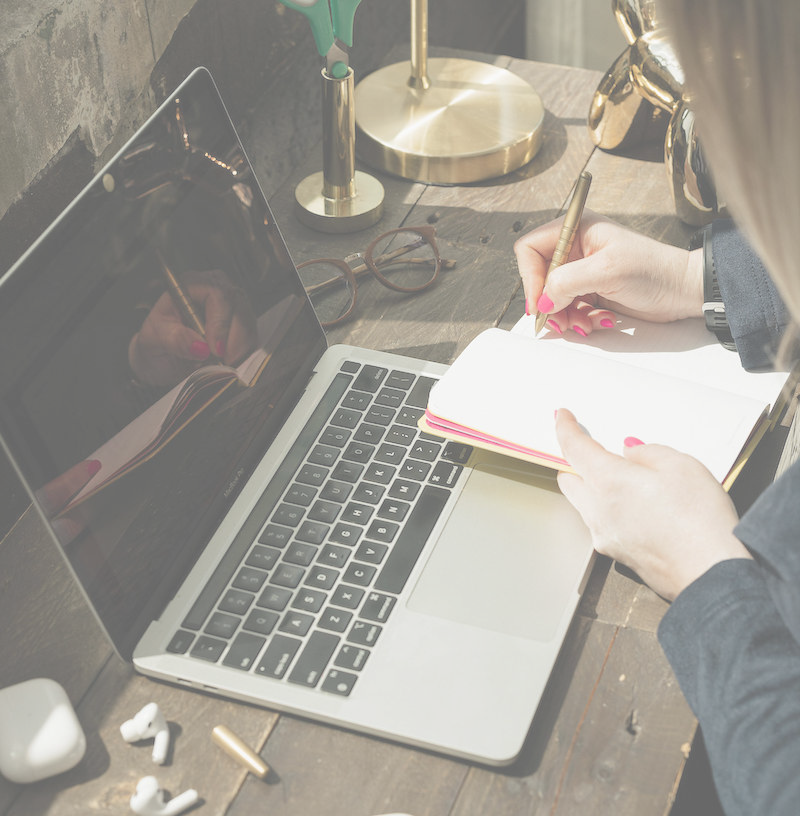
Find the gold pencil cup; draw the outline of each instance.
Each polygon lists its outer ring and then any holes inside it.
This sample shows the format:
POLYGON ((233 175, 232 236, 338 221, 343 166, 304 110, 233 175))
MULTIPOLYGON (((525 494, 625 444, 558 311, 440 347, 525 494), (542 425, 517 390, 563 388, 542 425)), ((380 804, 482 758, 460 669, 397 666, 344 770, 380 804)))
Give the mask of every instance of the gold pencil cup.
POLYGON ((355 169, 355 124, 353 71, 350 67, 345 77, 336 79, 322 69, 323 153, 323 171, 311 174, 298 184, 295 191, 297 214, 301 221, 311 228, 330 233, 355 232, 375 224, 383 215, 384 186, 371 175, 355 169))

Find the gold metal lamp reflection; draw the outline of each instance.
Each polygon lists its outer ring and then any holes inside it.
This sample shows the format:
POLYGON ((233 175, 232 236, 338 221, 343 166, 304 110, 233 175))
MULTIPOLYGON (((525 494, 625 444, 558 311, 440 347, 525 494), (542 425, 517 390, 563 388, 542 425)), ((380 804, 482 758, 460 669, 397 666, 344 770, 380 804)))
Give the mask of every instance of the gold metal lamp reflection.
POLYGON ((357 154, 368 164, 404 178, 438 184, 459 184, 491 178, 506 174, 531 161, 541 145, 544 110, 540 97, 528 83, 508 70, 487 63, 455 58, 427 58, 428 25, 427 0, 411 0, 411 60, 379 69, 359 82, 356 88, 357 154))
POLYGON ((699 226, 711 221, 722 209, 696 134, 694 116, 685 92, 683 71, 671 46, 664 35, 656 8, 657 0, 614 0, 614 15, 629 45, 607 71, 594 94, 588 117, 588 127, 594 143, 606 151, 626 150, 641 142, 664 140, 665 163, 670 181, 677 215, 686 223, 699 226))

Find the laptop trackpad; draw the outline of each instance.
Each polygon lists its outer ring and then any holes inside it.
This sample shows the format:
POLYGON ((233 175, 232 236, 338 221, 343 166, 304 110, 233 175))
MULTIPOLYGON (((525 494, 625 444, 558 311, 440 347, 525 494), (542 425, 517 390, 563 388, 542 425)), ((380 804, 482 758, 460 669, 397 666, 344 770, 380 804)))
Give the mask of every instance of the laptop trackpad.
POLYGON ((536 640, 548 640, 553 637, 568 605, 573 604, 592 553, 590 536, 579 515, 558 491, 554 478, 533 468, 479 464, 473 471, 408 602, 408 608, 416 612, 442 617, 456 622, 536 640))

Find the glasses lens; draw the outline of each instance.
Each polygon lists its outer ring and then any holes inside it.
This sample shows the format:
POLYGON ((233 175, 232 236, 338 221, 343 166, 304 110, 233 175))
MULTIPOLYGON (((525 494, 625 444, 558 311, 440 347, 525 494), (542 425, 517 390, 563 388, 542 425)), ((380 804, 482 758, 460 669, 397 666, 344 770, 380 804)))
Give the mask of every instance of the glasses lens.
POLYGON ((418 232, 411 230, 405 230, 392 233, 380 239, 372 249, 371 258, 380 276, 388 286, 404 291, 416 291, 424 288, 432 283, 437 273, 437 259, 433 246, 418 232))
POLYGON ((314 261, 297 269, 304 287, 310 298, 318 318, 323 325, 332 325, 345 317, 352 307, 354 300, 354 293, 351 285, 342 269, 338 265, 323 261, 314 261))

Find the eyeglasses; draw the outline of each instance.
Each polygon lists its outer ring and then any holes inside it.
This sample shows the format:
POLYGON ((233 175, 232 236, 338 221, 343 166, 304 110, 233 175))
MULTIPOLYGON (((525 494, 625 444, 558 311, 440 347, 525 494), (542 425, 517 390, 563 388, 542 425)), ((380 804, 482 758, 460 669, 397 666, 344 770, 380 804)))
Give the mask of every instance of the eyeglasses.
POLYGON ((435 229, 429 226, 394 229, 379 236, 362 252, 354 253, 343 259, 323 258, 306 261, 298 265, 299 274, 322 326, 327 328, 343 322, 353 313, 357 299, 357 278, 370 272, 385 286, 395 291, 411 294, 425 290, 435 282, 441 269, 454 267, 456 262, 440 258, 435 236, 435 229))

